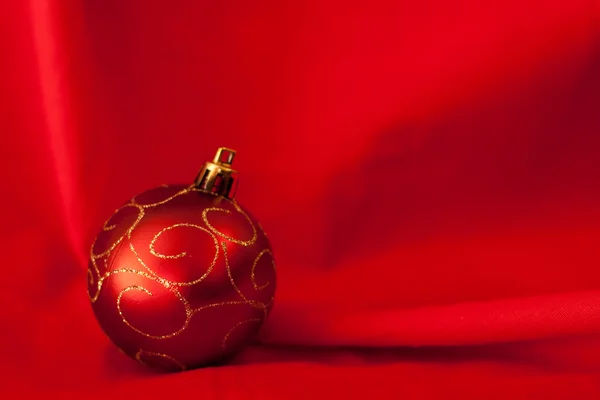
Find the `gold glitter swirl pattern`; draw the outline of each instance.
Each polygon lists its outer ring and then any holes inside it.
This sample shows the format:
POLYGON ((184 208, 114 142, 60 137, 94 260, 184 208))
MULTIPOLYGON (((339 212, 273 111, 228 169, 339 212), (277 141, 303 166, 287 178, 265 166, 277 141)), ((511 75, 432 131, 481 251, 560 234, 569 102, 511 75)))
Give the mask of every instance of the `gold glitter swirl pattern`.
POLYGON ((91 247, 90 254, 90 258, 95 269, 99 273, 98 266, 97 268, 96 260, 104 257, 108 257, 111 253, 123 240, 127 236, 129 237, 131 232, 137 225, 140 222, 144 215, 144 210, 138 206, 133 204, 126 204, 115 211, 115 213, 104 223, 103 227, 103 231, 106 232, 116 229, 116 225, 107 225, 114 216, 115 215, 122 210, 128 207, 133 207, 138 209, 138 215, 131 227, 127 230, 125 234, 119 237, 114 243, 110 245, 108 249, 98 254, 94 254, 94 248, 97 241, 97 236, 91 247))
POLYGON ((207 208, 202 212, 202 216, 203 220, 206 225, 212 232, 221 237, 226 239, 231 242, 244 246, 250 246, 257 242, 257 232, 255 227, 253 223, 247 214, 241 209, 237 203, 233 202, 232 203, 236 209, 236 211, 243 215, 250 225, 253 233, 251 238, 248 240, 242 240, 234 238, 218 230, 212 225, 210 223, 208 219, 208 213, 213 212, 222 212, 226 214, 232 214, 229 210, 217 207, 211 207, 207 208))
POLYGON ((150 268, 143 260, 140 256, 135 249, 135 248, 131 242, 130 241, 129 246, 131 251, 140 264, 147 270, 147 272, 153 276, 158 277, 158 276, 155 271, 150 268))
MULTIPOLYGON (((188 255, 185 251, 175 255, 167 255, 157 252, 154 245, 161 235, 166 232, 176 228, 185 227, 197 229, 207 233, 213 240, 215 248, 215 254, 212 261, 207 270, 202 276, 194 280, 187 282, 177 282, 164 279, 164 281, 170 283, 168 284, 183 286, 189 286, 194 285, 204 280, 211 272, 216 264, 219 253, 219 247, 217 239, 214 234, 205 228, 198 225, 187 223, 179 223, 167 227, 158 232, 153 238, 149 246, 151 254, 162 259, 176 259, 184 257, 188 255)), ((148 271, 154 275, 157 274, 147 266, 136 251, 132 244, 130 242, 130 248, 138 260, 148 271)))
MULTIPOLYGON (((188 282, 176 282, 163 278, 148 265, 137 252, 131 240, 133 232, 144 217, 148 209, 165 204, 174 199, 187 193, 199 191, 211 195, 215 194, 201 190, 192 185, 180 190, 163 200, 143 204, 134 197, 128 203, 117 209, 113 215, 103 224, 102 231, 107 232, 115 230, 119 223, 111 223, 120 211, 129 207, 137 210, 135 219, 122 235, 109 245, 107 249, 98 254, 94 253, 98 236, 94 241, 90 250, 91 266, 87 269, 88 295, 91 302, 95 303, 99 297, 105 282, 112 276, 123 273, 136 274, 161 285, 173 294, 182 305, 185 313, 185 320, 180 328, 167 334, 153 335, 139 329, 127 319, 121 304, 125 296, 130 296, 134 290, 152 298, 153 293, 145 287, 138 284, 127 286, 118 293, 116 299, 116 309, 123 323, 137 333, 145 337, 158 340, 173 338, 186 330, 193 315, 205 309, 236 305, 249 306, 263 311, 263 318, 251 318, 238 322, 227 332, 222 341, 222 349, 226 349, 227 343, 233 331, 247 323, 265 321, 269 308, 273 301, 272 296, 268 304, 248 298, 240 289, 233 277, 229 263, 227 242, 247 247, 257 243, 257 229, 251 219, 234 200, 222 199, 228 202, 246 219, 252 230, 252 237, 246 240, 232 237, 214 227, 209 220, 209 214, 213 212, 232 214, 227 208, 209 207, 202 211, 201 216, 206 227, 189 223, 179 223, 166 227, 154 235, 148 246, 150 254, 158 259, 171 260, 193 256, 186 251, 175 254, 166 254, 157 250, 156 246, 169 231, 186 227, 202 231, 211 236, 215 246, 215 254, 205 273, 198 278, 188 282), (220 246, 222 250, 228 279, 241 300, 219 302, 192 308, 187 300, 179 291, 182 286, 194 285, 206 279, 213 270, 219 258, 220 246), (122 243, 126 237, 129 241, 129 248, 144 270, 129 268, 108 269, 111 255, 122 243), (103 272, 100 271, 99 263, 103 263, 103 272), (219 243, 217 236, 226 240, 219 243), (89 289, 94 287, 96 289, 93 294, 89 289)), ((275 264, 271 250, 267 248, 261 251, 256 257, 251 267, 250 278, 255 291, 261 291, 269 286, 272 282, 256 283, 255 271, 260 260, 267 255, 271 257, 271 262, 274 270, 275 264)), ((143 357, 158 357, 168 360, 181 369, 186 369, 184 365, 169 355, 140 349, 135 356, 138 361, 145 364, 143 357)), ((267 237, 261 226, 257 224, 261 234, 267 237)), ((169 188, 166 184, 162 188, 169 188)))
POLYGON ((116 224, 109 225, 109 223, 114 217, 117 214, 122 210, 128 207, 132 207, 138 209, 138 214, 136 219, 130 227, 126 230, 125 234, 121 236, 103 252, 95 255, 94 250, 98 237, 96 237, 90 249, 90 260, 97 274, 101 275, 96 261, 104 257, 105 266, 106 268, 106 263, 112 252, 124 239, 126 236, 129 240, 133 231, 144 217, 145 213, 144 209, 156 206, 156 205, 163 204, 177 197, 186 193, 190 190, 190 186, 180 191, 164 200, 150 204, 141 205, 136 202, 135 197, 128 203, 115 210, 114 214, 103 224, 102 231, 107 232, 116 229, 116 224))
POLYGON ((173 229, 180 227, 186 227, 195 228, 203 231, 209 234, 213 238, 216 248, 217 252, 211 265, 214 266, 215 263, 218 256, 218 243, 216 237, 208 230, 198 225, 187 223, 179 223, 167 227, 158 232, 153 238, 149 246, 151 254, 159 258, 168 259, 176 259, 181 258, 186 256, 188 254, 186 252, 182 252, 176 255, 167 255, 159 253, 155 249, 155 244, 159 237, 164 233, 173 229))
MULTIPOLYGON (((128 207, 134 207, 138 208, 136 206, 129 203, 128 203, 115 210, 115 211, 111 217, 103 224, 102 230, 106 232, 113 230, 118 226, 116 224, 108 225, 108 224, 114 217, 116 215, 122 210, 128 207)), ((102 255, 98 255, 99 257, 102 255)))
POLYGON ((104 257, 109 257, 113 250, 122 242, 125 237, 131 239, 131 234, 145 215, 145 209, 157 206, 157 205, 164 204, 173 199, 190 191, 190 186, 161 201, 149 204, 137 204, 135 197, 128 203, 117 209, 113 214, 103 225, 102 231, 106 232, 116 229, 116 224, 108 225, 108 224, 114 217, 117 214, 122 210, 128 207, 132 207, 138 209, 138 214, 136 219, 132 225, 127 229, 125 234, 119 237, 108 249, 101 253, 97 254, 94 253, 94 249, 98 236, 94 241, 91 247, 90 254, 90 258, 97 273, 100 274, 96 261, 104 257))
POLYGON ((232 275, 231 270, 228 259, 228 255, 227 244, 226 242, 221 242, 221 245, 223 250, 226 268, 229 280, 232 285, 234 289, 238 294, 245 302, 249 304, 251 303, 241 291, 235 282, 232 275))
POLYGON ((164 353, 152 352, 140 349, 135 355, 135 359, 142 364, 150 366, 142 360, 142 357, 146 357, 148 356, 155 357, 159 357, 167 360, 175 364, 182 372, 186 369, 185 365, 178 361, 174 358, 164 353))
POLYGON ((227 341, 232 333, 234 331, 239 327, 248 323, 255 322, 261 322, 261 319, 255 318, 251 318, 239 322, 234 325, 226 334, 223 339, 222 344, 221 346, 223 350, 226 350, 227 341))
POLYGON ((206 309, 225 306, 230 305, 247 305, 247 302, 243 301, 225 301, 227 302, 223 302, 208 304, 192 310, 192 314, 196 314, 195 313, 203 310, 206 309))
MULTIPOLYGON (((139 203, 136 199, 137 196, 131 199, 131 204, 140 206, 141 207, 145 209, 147 208, 151 208, 156 206, 164 204, 182 195, 187 193, 191 191, 192 186, 183 189, 163 200, 156 202, 148 204, 143 204, 139 203)), ((168 188, 166 184, 161 187, 168 188)))
POLYGON ((99 286, 98 284, 94 285, 95 281, 93 273, 90 268, 87 269, 88 287, 88 297, 91 303, 95 303, 97 300, 100 294, 99 286), (92 295, 90 294, 89 289, 90 286, 94 287, 95 285, 96 287, 96 292, 92 295))
POLYGON ((267 249, 264 249, 258 254, 253 263, 251 271, 251 281, 255 290, 259 291, 265 289, 270 283, 268 281, 262 285, 258 285, 256 282, 255 277, 255 270, 258 263, 262 256, 266 254, 269 254, 271 258, 271 262, 273 269, 276 269, 275 264, 271 250, 267 249))
POLYGON ((227 246, 227 242, 221 242, 222 247, 225 261, 226 270, 231 284, 234 289, 238 294, 246 303, 254 308, 262 309, 265 321, 267 316, 268 311, 267 307, 264 303, 253 300, 249 300, 241 291, 233 278, 230 267, 228 257, 227 246))
POLYGON ((125 288, 118 294, 116 302, 117 310, 123 322, 133 330, 142 335, 154 339, 167 339, 178 335, 186 329, 193 313, 187 300, 180 294, 178 290, 169 285, 168 283, 161 279, 141 271, 130 269, 121 269, 112 271, 111 275, 124 272, 135 273, 143 276, 149 279, 162 284, 166 289, 170 290, 183 305, 186 317, 182 327, 176 331, 165 335, 152 335, 142 331, 131 324, 124 315, 121 308, 121 300, 123 295, 129 291, 134 290, 141 291, 152 297, 152 293, 142 286, 136 285, 129 286, 125 288))

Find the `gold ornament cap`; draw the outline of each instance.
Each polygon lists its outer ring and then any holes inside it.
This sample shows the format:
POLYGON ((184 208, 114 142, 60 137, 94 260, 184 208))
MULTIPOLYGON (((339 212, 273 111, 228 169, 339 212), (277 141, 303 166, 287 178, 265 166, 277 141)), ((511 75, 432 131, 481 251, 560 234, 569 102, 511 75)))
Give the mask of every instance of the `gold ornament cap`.
POLYGON ((200 171, 195 180, 195 186, 199 189, 225 197, 230 199, 234 198, 237 185, 238 171, 231 168, 232 163, 235 157, 236 151, 225 147, 219 147, 213 161, 207 161, 200 171))

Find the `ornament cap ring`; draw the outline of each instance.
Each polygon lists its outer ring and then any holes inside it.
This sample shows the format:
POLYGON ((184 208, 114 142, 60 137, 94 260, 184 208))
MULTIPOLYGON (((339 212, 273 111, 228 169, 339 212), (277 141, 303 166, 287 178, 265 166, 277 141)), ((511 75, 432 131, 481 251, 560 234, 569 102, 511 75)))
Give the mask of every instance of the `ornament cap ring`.
POLYGON ((195 185, 198 189, 231 199, 234 198, 237 186, 238 172, 231 167, 236 154, 235 150, 225 147, 221 147, 217 149, 213 162, 207 160, 195 179, 195 185))

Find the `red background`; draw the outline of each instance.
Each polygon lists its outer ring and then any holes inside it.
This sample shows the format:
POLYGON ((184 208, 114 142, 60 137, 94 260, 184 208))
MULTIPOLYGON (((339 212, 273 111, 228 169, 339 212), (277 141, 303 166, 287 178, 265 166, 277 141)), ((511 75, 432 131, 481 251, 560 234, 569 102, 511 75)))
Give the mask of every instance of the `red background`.
POLYGON ((47 391, 85 397, 97 395, 197 394, 207 398, 277 398, 323 394, 357 397, 361 395, 412 398, 597 398, 600 394, 600 134, 600 7, 595 0, 547 1, 326 1, 28 1, 12 1, 0 6, 0 109, 2 194, 2 390, 47 391), (189 183, 218 146, 236 148, 241 179, 236 198, 257 216, 270 236, 278 263, 279 281, 275 308, 257 343, 238 357, 233 366, 167 375, 153 374, 117 352, 99 330, 86 298, 85 275, 89 245, 103 222, 117 206, 143 190, 165 183, 189 183))

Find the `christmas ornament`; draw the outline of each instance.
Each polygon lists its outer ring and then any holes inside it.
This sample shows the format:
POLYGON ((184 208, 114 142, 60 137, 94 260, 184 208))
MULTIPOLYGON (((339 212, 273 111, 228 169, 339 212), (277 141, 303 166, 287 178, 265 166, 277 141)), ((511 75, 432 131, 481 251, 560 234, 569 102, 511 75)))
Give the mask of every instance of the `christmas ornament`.
POLYGON ((276 283, 275 265, 269 241, 257 220, 234 199, 238 173, 231 168, 235 151, 220 147, 213 161, 206 162, 192 185, 165 185, 143 192, 115 211, 105 224, 92 245, 88 272, 88 293, 94 313, 100 326, 113 343, 128 355, 147 365, 168 370, 180 370, 220 363, 232 356, 251 340, 265 321, 273 304, 276 283))

